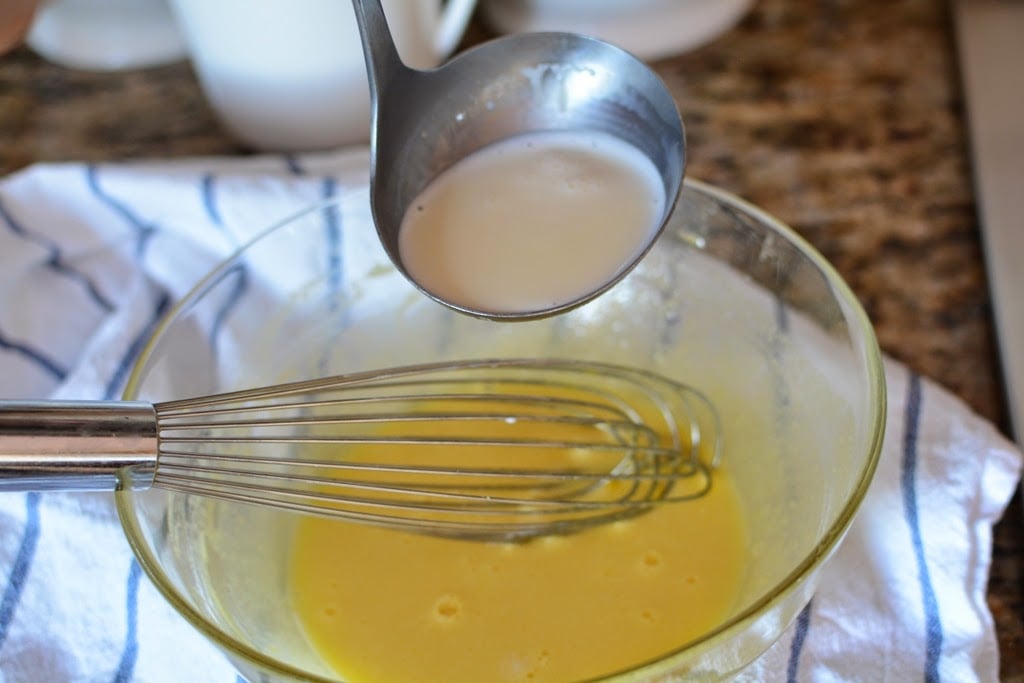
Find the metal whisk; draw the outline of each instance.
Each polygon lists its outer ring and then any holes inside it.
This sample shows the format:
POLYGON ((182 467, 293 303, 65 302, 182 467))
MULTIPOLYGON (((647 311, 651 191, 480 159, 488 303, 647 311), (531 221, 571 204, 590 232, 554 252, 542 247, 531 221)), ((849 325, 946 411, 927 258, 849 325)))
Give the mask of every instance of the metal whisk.
POLYGON ((716 410, 699 391, 649 372, 609 364, 567 360, 505 359, 419 365, 154 404, 139 402, 0 402, 0 490, 162 489, 433 534, 488 539, 568 532, 641 513, 654 505, 703 496, 722 454, 716 410))

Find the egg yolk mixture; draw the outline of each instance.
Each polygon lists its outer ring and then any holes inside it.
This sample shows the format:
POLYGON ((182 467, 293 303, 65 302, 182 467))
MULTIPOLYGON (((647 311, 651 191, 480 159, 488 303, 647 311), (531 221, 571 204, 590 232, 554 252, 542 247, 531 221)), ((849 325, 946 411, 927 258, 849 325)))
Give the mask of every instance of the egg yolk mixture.
POLYGON ((696 500, 655 506, 650 512, 567 535, 545 536, 519 543, 455 540, 315 517, 300 518, 295 534, 289 587, 297 616, 315 650, 347 681, 354 683, 573 681, 609 675, 664 656, 718 624, 734 606, 748 552, 739 499, 725 469, 717 469, 710 492, 696 500))

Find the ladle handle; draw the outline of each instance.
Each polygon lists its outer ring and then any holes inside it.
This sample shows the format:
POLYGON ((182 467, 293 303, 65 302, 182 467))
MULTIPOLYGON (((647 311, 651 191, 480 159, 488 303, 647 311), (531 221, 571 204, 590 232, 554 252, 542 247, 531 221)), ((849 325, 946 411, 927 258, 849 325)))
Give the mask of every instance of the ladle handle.
POLYGON ((363 49, 372 101, 376 102, 382 92, 386 91, 389 79, 409 70, 401 60, 381 4, 380 0, 352 0, 363 49))
POLYGON ((152 485, 157 460, 158 440, 156 413, 152 404, 141 402, 113 401, 0 401, 0 491, 91 490, 143 489, 152 485))

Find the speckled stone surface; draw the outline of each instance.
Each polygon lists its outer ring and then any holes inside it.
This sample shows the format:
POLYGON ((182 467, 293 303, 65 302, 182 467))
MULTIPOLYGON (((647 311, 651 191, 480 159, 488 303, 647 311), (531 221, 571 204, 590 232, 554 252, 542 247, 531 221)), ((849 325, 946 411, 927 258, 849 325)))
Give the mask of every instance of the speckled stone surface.
MULTIPOLYGON (((688 125, 691 174, 739 194, 789 223, 835 264, 867 309, 885 352, 952 390, 978 413, 1005 428, 1006 421, 983 259, 975 214, 966 135, 951 20, 944 0, 761 0, 739 27, 699 50, 654 64, 674 93, 688 125)), ((24 48, 0 59, 0 175, 40 160, 95 160, 245 153, 221 131, 202 98, 190 69, 184 64, 140 72, 101 74, 70 71, 46 64, 24 48)), ((1000 639, 1002 680, 1024 682, 1024 517, 1019 496, 997 528, 989 600, 1000 639)), ((486 31, 475 25, 466 42, 486 37, 486 31)))
MULTIPOLYGON (((674 92, 688 123, 692 175, 733 191, 792 225, 834 264, 866 307, 884 351, 949 388, 977 412, 1005 428, 1006 419, 988 289, 974 203, 969 154, 951 18, 946 3, 936 0, 857 0, 830 2, 760 0, 756 11, 735 30, 701 50, 656 65, 674 92)), ((1024 681, 1024 513, 1019 494, 996 530, 989 598, 1000 642, 1002 681, 1024 681)))

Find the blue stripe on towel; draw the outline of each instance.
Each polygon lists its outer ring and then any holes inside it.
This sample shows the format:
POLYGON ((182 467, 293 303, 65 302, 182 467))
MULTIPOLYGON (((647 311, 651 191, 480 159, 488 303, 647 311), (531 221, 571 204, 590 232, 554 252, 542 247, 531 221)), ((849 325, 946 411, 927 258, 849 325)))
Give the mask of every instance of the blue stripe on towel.
POLYGON ((137 626, 138 622, 138 598, 141 570, 137 561, 133 558, 130 565, 126 589, 126 632, 124 648, 113 681, 117 683, 126 683, 132 679, 138 654, 137 626))
POLYGON ((94 302, 107 313, 113 312, 115 308, 114 304, 101 293, 95 283, 87 276, 71 268, 62 262, 62 256, 58 251, 51 254, 46 265, 56 272, 63 274, 81 284, 94 302))
POLYGON ((224 223, 217 204, 214 190, 215 176, 211 173, 205 173, 201 179, 201 190, 204 209, 211 221, 217 226, 223 228, 224 223))
POLYGON ((151 336, 156 326, 167 310, 170 303, 170 295, 162 291, 154 307, 153 314, 148 322, 130 343, 126 352, 117 366, 106 387, 103 396, 107 401, 116 398, 133 364, 144 346, 151 336))
MULTIPOLYGON (((342 236, 339 207, 334 203, 324 208, 325 234, 327 247, 328 271, 328 294, 331 298, 329 309, 335 311, 338 303, 337 294, 343 279, 342 260, 341 254, 342 244, 342 236)), ((337 184, 334 178, 326 177, 323 181, 322 195, 324 199, 331 199, 335 196, 337 189, 337 184)))
POLYGON ((86 180, 89 188, 95 197, 117 213, 130 225, 134 228, 137 234, 136 251, 136 256, 140 256, 144 251, 147 243, 156 231, 155 227, 149 224, 136 214, 123 202, 109 194, 99 184, 99 169, 94 164, 87 164, 86 169, 86 180))
POLYGON ((225 301, 217 310, 210 331, 209 342, 216 355, 220 332, 230 313, 241 299, 248 287, 248 271, 244 263, 238 263, 226 271, 217 283, 218 285, 230 276, 236 276, 225 301))
POLYGON ((790 650, 790 655, 787 666, 787 683, 794 683, 798 680, 799 662, 802 651, 805 644, 810 624, 810 618, 813 602, 808 603, 798 616, 796 623, 794 634, 790 650))
POLYGON ((928 683, 937 683, 940 679, 938 667, 942 648, 943 632, 936 596, 927 566, 918 514, 915 481, 917 462, 917 447, 922 397, 920 376, 911 372, 908 385, 908 393, 906 401, 901 482, 901 487, 906 519, 910 529, 912 544, 918 569, 918 578, 921 586, 925 625, 925 649, 924 680, 928 683))
MULTIPOLYGON (((266 672, 260 671, 258 674, 258 679, 256 679, 254 683, 272 683, 271 682, 266 672)), ((240 674, 236 674, 236 683, 252 683, 254 682, 240 674)))
POLYGON ((55 378, 62 381, 69 372, 54 361, 41 352, 23 343, 15 342, 6 338, 0 332, 0 349, 7 350, 26 358, 38 365, 55 378))
POLYGON ((5 641, 24 587, 35 554, 40 531, 40 517, 39 513, 40 497, 39 492, 26 493, 26 521, 23 535, 0 602, 0 648, 5 641))
MULTIPOLYGON (((218 338, 222 327, 231 311, 238 303, 248 287, 248 272, 245 263, 238 263, 222 274, 219 280, 213 286, 218 286, 229 277, 236 276, 226 299, 216 312, 209 334, 209 343, 216 352, 218 338)), ((208 216, 213 223, 223 231, 228 232, 221 213, 216 200, 215 185, 215 175, 206 172, 201 179, 201 190, 205 209, 208 216)), ((228 237, 237 245, 237 240, 229 232, 228 237)))
MULTIPOLYGON (((333 314, 337 312, 340 304, 338 294, 343 279, 341 249, 342 235, 340 220, 340 210, 336 203, 331 203, 323 209, 327 264, 326 291, 327 300, 326 305, 327 311, 333 314)), ((322 187, 322 198, 326 200, 332 199, 336 195, 337 183, 333 177, 324 177, 322 187)), ((328 374, 330 363, 331 348, 328 344, 324 349, 318 364, 318 372, 322 375, 328 374)), ((348 317, 344 314, 338 319, 338 324, 342 329, 346 325, 345 318, 348 317)))
POLYGON ((32 233, 17 221, 13 217, 5 206, 0 201, 0 216, 16 235, 47 250, 48 256, 45 265, 54 272, 71 279, 80 284, 86 291, 95 303, 106 312, 114 311, 114 304, 102 294, 97 286, 88 276, 65 263, 60 249, 56 243, 43 236, 32 233))
MULTIPOLYGON (((133 558, 130 566, 127 587, 126 612, 127 629, 124 649, 114 679, 115 683, 124 683, 132 679, 138 651, 137 633, 138 605, 137 601, 140 575, 140 567, 133 558)), ((128 372, 144 345, 152 335, 154 329, 170 305, 170 296, 162 291, 154 307, 153 314, 147 323, 132 340, 106 387, 103 397, 109 400, 115 398, 121 387, 128 372)))
POLYGON ((284 160, 290 173, 296 176, 301 176, 306 175, 306 170, 302 167, 298 158, 293 155, 289 154, 284 156, 284 160))
MULTIPOLYGON (((798 679, 800 660, 809 632, 813 603, 812 599, 797 616, 787 664, 786 683, 795 683, 798 679)), ((771 345, 772 359, 779 364, 784 361, 786 343, 784 337, 788 335, 790 327, 789 307, 780 294, 776 294, 774 301, 774 314, 777 331, 772 337, 771 345)), ((776 418, 780 425, 780 429, 785 429, 784 425, 791 421, 791 414, 789 410, 791 399, 788 384, 775 372, 774 383, 775 402, 777 414, 776 418)))

